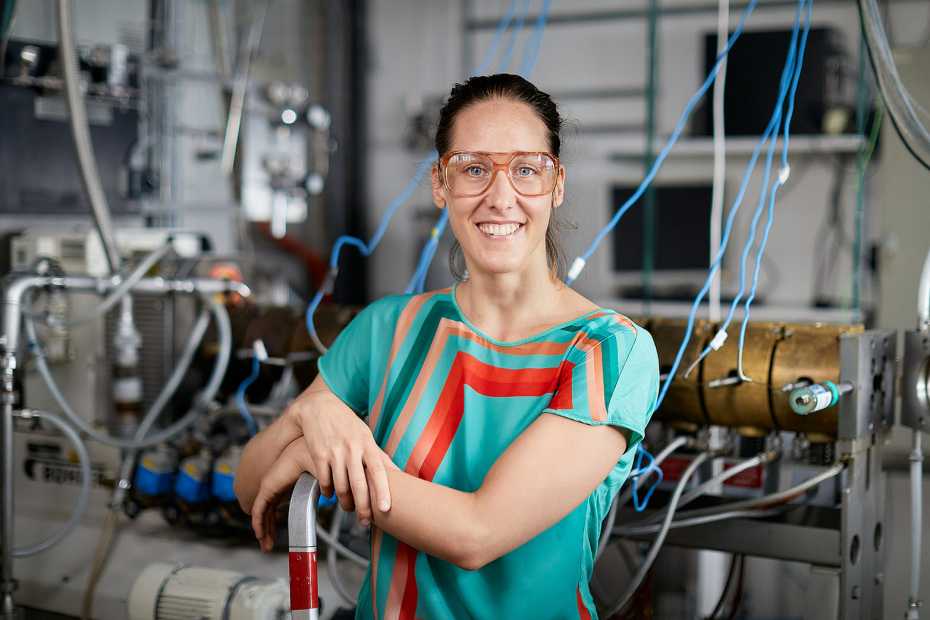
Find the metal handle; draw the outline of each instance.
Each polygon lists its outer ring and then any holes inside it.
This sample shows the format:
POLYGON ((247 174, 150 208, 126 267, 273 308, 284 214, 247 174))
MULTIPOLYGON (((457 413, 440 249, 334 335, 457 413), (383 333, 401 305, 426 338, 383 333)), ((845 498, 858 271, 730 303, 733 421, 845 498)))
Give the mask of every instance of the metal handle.
POLYGON ((291 495, 288 519, 289 569, 291 614, 292 620, 317 620, 319 616, 316 527, 316 518, 315 507, 320 494, 318 482, 308 473, 302 473, 291 495))

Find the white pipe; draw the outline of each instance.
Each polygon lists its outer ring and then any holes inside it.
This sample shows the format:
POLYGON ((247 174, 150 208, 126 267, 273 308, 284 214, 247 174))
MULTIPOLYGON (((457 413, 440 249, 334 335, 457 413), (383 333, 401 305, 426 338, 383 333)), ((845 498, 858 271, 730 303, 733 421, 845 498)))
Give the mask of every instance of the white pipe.
POLYGON ((58 21, 59 49, 70 121, 82 183, 90 205, 107 262, 111 273, 116 273, 120 266, 120 258, 114 237, 110 212, 100 178, 91 140, 84 98, 81 92, 80 75, 72 27, 71 0, 58 0, 58 21))
POLYGON ((919 616, 920 598, 919 599, 921 559, 922 531, 922 470, 923 456, 921 447, 922 431, 915 429, 913 433, 913 450, 910 456, 911 506, 911 568, 907 620, 918 620, 919 616))
MULTIPOLYGON (((726 168, 724 102, 727 59, 721 61, 719 72, 713 86, 713 130, 714 162, 711 211, 710 218, 710 244, 709 265, 714 263, 721 244, 723 206, 726 168)), ((720 0, 718 8, 717 35, 717 52, 718 56, 725 51, 728 38, 729 0, 720 0)), ((716 322, 721 319, 721 275, 719 269, 712 278, 709 294, 709 320, 716 322)))
POLYGON ((53 534, 43 541, 23 547, 13 548, 12 553, 13 557, 20 558, 32 556, 50 548, 68 536, 79 523, 86 510, 89 498, 92 477, 90 458, 85 445, 78 433, 57 416, 48 412, 28 411, 24 410, 13 414, 24 419, 31 419, 38 418, 49 422, 65 435, 71 443, 76 451, 81 472, 81 489, 71 514, 63 526, 53 534))
POLYGON ((666 511, 666 517, 656 538, 653 542, 647 555, 636 574, 627 586, 626 590, 616 605, 613 605, 609 613, 603 614, 605 618, 612 617, 624 608, 635 594, 654 562, 669 530, 676 511, 678 502, 688 482, 699 466, 709 457, 709 453, 705 452, 698 455, 688 466, 675 488, 666 511))
POLYGON ((930 330, 930 251, 929 249, 922 269, 918 290, 918 328, 924 330, 930 330))

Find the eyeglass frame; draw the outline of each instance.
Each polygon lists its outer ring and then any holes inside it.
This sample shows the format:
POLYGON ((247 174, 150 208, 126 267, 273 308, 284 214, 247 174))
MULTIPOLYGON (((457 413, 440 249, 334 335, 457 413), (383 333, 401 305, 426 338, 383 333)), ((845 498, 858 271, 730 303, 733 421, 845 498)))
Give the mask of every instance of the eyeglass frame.
POLYGON ((498 152, 476 151, 459 150, 448 152, 439 159, 438 166, 439 176, 443 186, 448 192, 453 192, 446 175, 449 160, 456 155, 467 154, 483 155, 488 156, 492 163, 491 177, 487 185, 480 193, 472 195, 462 195, 458 197, 474 197, 482 195, 493 185, 498 170, 505 169, 505 175, 514 191, 520 195, 528 198, 544 196, 555 191, 558 186, 558 174, 561 170, 561 165, 558 157, 544 151, 524 151, 498 152), (524 155, 544 155, 548 157, 554 162, 557 173, 556 178, 550 191, 537 194, 527 194, 519 190, 510 174, 510 165, 517 157, 524 155), (500 156, 510 156, 505 164, 500 164, 493 160, 495 155, 500 156))

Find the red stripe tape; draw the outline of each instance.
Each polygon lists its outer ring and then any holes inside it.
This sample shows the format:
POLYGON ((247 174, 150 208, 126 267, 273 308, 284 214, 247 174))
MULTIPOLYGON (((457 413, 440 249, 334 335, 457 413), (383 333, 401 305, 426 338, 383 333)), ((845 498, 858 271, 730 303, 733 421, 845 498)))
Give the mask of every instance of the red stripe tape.
POLYGON ((299 611, 319 608, 317 572, 317 553, 313 551, 290 551, 289 556, 289 567, 291 611, 299 611))

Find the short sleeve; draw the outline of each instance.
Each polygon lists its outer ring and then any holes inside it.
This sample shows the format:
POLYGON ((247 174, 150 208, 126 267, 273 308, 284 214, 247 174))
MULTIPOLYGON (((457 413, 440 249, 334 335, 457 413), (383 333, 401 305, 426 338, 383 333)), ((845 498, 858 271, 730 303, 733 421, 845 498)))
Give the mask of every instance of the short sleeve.
POLYGON ((549 405, 544 411, 591 425, 609 425, 628 430, 630 434, 627 455, 642 441, 646 427, 654 408, 658 392, 658 358, 651 335, 643 328, 631 324, 620 326, 600 340, 579 343, 562 363, 557 389, 549 405))
POLYGON ((328 350, 318 361, 319 372, 327 386, 335 395, 360 416, 367 416, 369 405, 369 394, 376 309, 373 304, 363 310, 342 330, 328 350))

